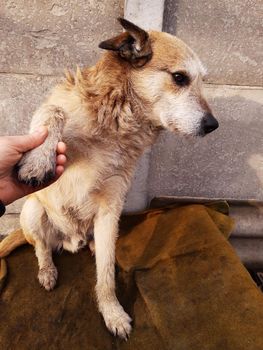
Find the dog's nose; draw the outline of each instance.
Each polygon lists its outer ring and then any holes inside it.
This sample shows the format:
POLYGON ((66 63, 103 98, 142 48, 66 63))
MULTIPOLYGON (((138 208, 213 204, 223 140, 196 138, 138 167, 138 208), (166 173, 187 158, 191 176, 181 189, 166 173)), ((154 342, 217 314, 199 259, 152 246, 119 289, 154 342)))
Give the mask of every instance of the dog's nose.
POLYGON ((202 120, 201 125, 203 132, 206 134, 210 133, 219 127, 219 123, 218 122, 211 113, 206 113, 202 120))

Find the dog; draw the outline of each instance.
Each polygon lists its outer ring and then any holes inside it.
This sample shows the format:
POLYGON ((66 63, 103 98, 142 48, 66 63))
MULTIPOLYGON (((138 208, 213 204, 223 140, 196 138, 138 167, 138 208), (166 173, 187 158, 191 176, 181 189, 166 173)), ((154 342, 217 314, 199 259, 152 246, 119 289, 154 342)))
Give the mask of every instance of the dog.
POLYGON ((18 245, 28 242, 34 246, 39 266, 38 280, 46 290, 52 290, 55 286, 57 278, 57 270, 52 259, 52 252, 62 248, 75 253, 89 242, 89 237, 93 234, 94 240, 97 276, 96 289, 98 308, 110 332, 126 339, 131 331, 131 319, 120 304, 115 293, 115 244, 118 233, 118 222, 136 163, 145 148, 153 143, 162 129, 187 135, 204 136, 219 127, 202 93, 202 84, 205 70, 198 57, 187 45, 177 38, 167 33, 151 31, 147 32, 127 20, 120 18, 119 22, 125 30, 122 34, 100 43, 99 47, 106 51, 96 65, 82 70, 78 68, 75 74, 67 72, 64 81, 56 86, 47 99, 33 116, 30 129, 31 132, 44 125, 48 127, 49 133, 45 143, 25 154, 18 165, 18 178, 25 183, 35 186, 43 184, 55 176, 56 146, 61 139, 67 144, 68 164, 62 176, 50 186, 28 197, 22 209, 20 222, 22 229, 6 237, 0 244, 0 257, 5 256, 18 245))

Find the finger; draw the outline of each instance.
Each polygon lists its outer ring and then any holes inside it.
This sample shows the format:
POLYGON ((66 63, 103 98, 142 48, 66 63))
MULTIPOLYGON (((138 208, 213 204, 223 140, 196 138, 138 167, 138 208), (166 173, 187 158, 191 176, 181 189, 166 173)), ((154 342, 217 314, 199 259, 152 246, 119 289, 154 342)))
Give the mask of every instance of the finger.
POLYGON ((12 136, 9 138, 15 148, 21 153, 23 153, 32 149, 42 144, 45 140, 48 134, 48 130, 47 128, 43 126, 33 133, 31 134, 15 136, 12 136))
POLYGON ((64 142, 60 141, 59 143, 58 141, 57 149, 57 153, 60 154, 65 154, 66 150, 66 144, 64 142))
POLYGON ((62 165, 58 165, 56 168, 56 180, 57 178, 57 177, 61 176, 64 171, 64 167, 62 165))
POLYGON ((67 159, 65 155, 63 154, 59 154, 56 159, 56 164, 59 165, 64 165, 66 163, 67 159))

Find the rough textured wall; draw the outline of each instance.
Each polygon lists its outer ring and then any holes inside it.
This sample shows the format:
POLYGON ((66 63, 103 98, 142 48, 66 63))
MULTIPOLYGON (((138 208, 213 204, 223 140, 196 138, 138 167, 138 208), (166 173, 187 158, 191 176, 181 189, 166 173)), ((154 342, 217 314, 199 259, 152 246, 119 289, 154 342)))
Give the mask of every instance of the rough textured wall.
POLYGON ((21 0, 17 1, 7 0, 1 0, 0 9, 1 45, 0 68, 1 72, 10 73, 14 73, 44 75, 52 75, 62 73, 64 67, 70 67, 77 64, 82 65, 93 65, 99 56, 98 43, 102 40, 114 35, 121 30, 116 21, 117 17, 123 15, 123 0, 77 0, 58 0, 54 1, 50 0, 35 0, 31 1, 21 0))
POLYGON ((199 54, 200 58, 205 62, 209 72, 207 82, 212 83, 238 85, 245 85, 262 86, 263 82, 262 55, 262 46, 263 28, 262 24, 263 4, 261 0, 224 0, 220 1, 216 0, 166 0, 164 19, 164 26, 163 30, 178 36, 182 39, 199 54))

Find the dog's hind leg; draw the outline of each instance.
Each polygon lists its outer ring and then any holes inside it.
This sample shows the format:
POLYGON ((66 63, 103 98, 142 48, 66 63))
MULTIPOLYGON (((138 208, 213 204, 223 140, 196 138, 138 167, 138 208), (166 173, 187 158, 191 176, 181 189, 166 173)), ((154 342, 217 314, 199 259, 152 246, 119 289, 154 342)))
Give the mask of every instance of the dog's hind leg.
POLYGON ((48 129, 48 135, 43 144, 32 150, 25 153, 18 165, 18 177, 20 181, 35 186, 40 185, 49 181, 55 177, 56 161, 56 152, 57 144, 62 138, 63 129, 66 119, 64 111, 59 107, 52 105, 44 105, 39 108, 33 117, 30 128, 30 133, 45 125, 48 129))
POLYGON ((56 237, 55 230, 48 218, 45 209, 35 195, 31 195, 25 203, 22 209, 20 220, 24 234, 28 242, 34 245, 39 267, 38 279, 41 285, 48 291, 54 288, 56 283, 58 273, 52 259, 52 248, 56 237))
POLYGON ((99 310, 102 314, 107 327, 113 334, 125 339, 127 338, 131 330, 131 324, 130 326, 131 319, 127 313, 124 310, 117 299, 115 292, 115 245, 118 229, 118 222, 120 211, 114 211, 113 206, 110 208, 105 208, 104 206, 99 208, 98 212, 94 220, 94 235, 96 251, 95 249, 97 272, 97 278, 96 291, 99 310))

